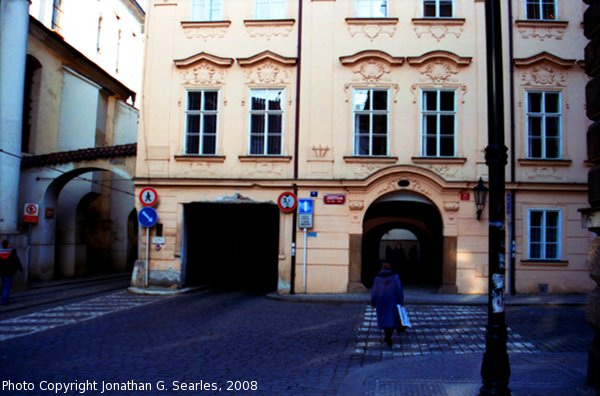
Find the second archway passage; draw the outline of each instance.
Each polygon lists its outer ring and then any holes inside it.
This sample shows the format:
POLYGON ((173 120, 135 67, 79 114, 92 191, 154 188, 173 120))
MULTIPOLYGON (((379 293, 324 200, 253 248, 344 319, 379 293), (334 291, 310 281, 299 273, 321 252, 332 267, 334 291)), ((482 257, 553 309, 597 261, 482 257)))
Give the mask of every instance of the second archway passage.
POLYGON ((443 259, 442 248, 443 243, 441 218, 435 206, 427 203, 406 201, 391 201, 387 202, 376 202, 367 211, 363 225, 361 280, 364 286, 371 287, 373 280, 379 269, 381 259, 389 261, 401 277, 404 284, 409 286, 440 287, 442 278, 442 263, 443 259))
POLYGON ((188 285, 200 284, 229 289, 238 289, 268 292, 277 290, 278 272, 279 211, 275 204, 248 203, 193 203, 185 206, 185 278, 188 285))

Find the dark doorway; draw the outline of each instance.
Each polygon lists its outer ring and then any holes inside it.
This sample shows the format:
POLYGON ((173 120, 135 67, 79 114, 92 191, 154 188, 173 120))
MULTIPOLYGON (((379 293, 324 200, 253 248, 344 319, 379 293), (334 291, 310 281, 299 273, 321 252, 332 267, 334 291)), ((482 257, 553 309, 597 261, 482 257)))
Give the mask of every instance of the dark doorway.
POLYGON ((365 287, 371 287, 375 276, 380 268, 380 260, 390 261, 394 270, 399 274, 404 285, 412 286, 433 287, 438 288, 441 284, 442 278, 443 242, 441 217, 435 206, 430 203, 406 201, 375 202, 367 211, 363 225, 361 280, 365 287))
POLYGON ((184 210, 185 224, 185 284, 190 285, 208 285, 219 288, 248 290, 264 292, 277 290, 278 272, 279 210, 275 204, 232 203, 193 203, 186 205, 184 210))

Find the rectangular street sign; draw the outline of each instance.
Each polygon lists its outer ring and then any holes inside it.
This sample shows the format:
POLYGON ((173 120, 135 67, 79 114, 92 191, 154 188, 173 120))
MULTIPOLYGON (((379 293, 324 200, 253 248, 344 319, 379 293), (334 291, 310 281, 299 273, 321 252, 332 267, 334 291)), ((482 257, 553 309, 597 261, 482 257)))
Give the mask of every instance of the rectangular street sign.
POLYGON ((302 229, 309 229, 313 227, 313 214, 311 213, 299 213, 298 216, 298 227, 302 229))
POLYGON ((299 199, 298 204, 298 213, 301 214, 311 214, 313 213, 314 201, 313 199, 299 199))

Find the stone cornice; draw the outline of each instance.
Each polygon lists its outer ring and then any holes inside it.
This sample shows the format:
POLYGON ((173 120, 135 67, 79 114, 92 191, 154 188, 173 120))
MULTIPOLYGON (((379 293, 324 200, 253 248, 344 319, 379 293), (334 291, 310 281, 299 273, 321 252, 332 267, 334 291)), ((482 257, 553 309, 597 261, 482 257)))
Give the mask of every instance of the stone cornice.
POLYGON ((218 66, 226 67, 230 67, 233 63, 234 60, 231 58, 224 58, 220 57, 204 52, 199 53, 184 59, 174 60, 175 65, 179 68, 189 67, 202 61, 206 61, 218 66))
POLYGON ((407 62, 412 66, 420 66, 432 60, 437 59, 441 59, 448 60, 460 66, 466 66, 470 64, 472 59, 471 57, 462 57, 451 52, 442 50, 436 50, 424 54, 420 56, 416 57, 407 57, 407 62))
POLYGON ((285 57, 267 50, 250 57, 244 58, 237 58, 238 64, 243 67, 247 66, 251 66, 266 60, 270 60, 276 63, 288 66, 292 66, 296 64, 297 60, 295 57, 285 57))
POLYGON ((375 50, 366 50, 347 56, 343 56, 339 58, 341 63, 344 65, 352 65, 364 60, 369 59, 375 59, 382 60, 386 62, 391 65, 403 65, 405 58, 403 57, 395 57, 383 51, 375 50))
POLYGON ((541 62, 547 62, 560 67, 565 68, 569 68, 573 66, 576 61, 572 59, 564 59, 557 56, 544 51, 530 57, 526 58, 522 58, 514 59, 514 63, 515 67, 528 67, 532 66, 541 62))

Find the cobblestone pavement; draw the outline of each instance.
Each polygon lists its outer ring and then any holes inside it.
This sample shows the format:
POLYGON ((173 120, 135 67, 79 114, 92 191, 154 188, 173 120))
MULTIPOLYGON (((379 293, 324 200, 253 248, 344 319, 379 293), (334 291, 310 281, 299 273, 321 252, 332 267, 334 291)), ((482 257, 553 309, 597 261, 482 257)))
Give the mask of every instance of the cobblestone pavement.
MULTIPOLYGON (((258 393, 272 395, 334 395, 343 379, 356 368, 390 359, 405 359, 410 356, 423 357, 428 355, 482 352, 487 308, 480 306, 409 306, 414 327, 404 334, 394 336, 395 345, 391 348, 384 345, 371 308, 363 304, 311 303, 275 301, 260 296, 234 293, 201 293, 156 299, 154 303, 113 311, 84 321, 72 319, 70 324, 0 341, 0 394, 50 395, 55 393, 45 390, 50 384, 71 383, 72 391, 65 394, 78 394, 75 387, 97 383, 96 395, 101 391, 102 381, 123 384, 117 386, 131 390, 107 392, 103 394, 159 394, 160 383, 181 394, 220 393, 242 393, 235 388, 257 389, 258 393), (18 393, 13 386, 24 381, 34 387, 32 391, 18 393), (187 384, 188 392, 181 387, 182 382, 187 384)), ((585 321, 584 307, 510 307, 507 316, 509 324, 509 353, 536 354, 541 352, 585 351, 593 333, 585 321)), ((96 302, 89 300, 90 316, 94 312, 96 302)), ((72 306, 65 306, 65 312, 72 311, 72 306)), ((79 306, 82 316, 86 309, 79 306)))
POLYGON ((146 304, 157 301, 157 297, 153 296, 143 296, 131 294, 125 291, 122 291, 106 295, 81 302, 69 304, 48 309, 41 311, 4 320, 0 320, 0 341, 43 331, 57 327, 75 323, 95 318, 110 313, 146 304))

